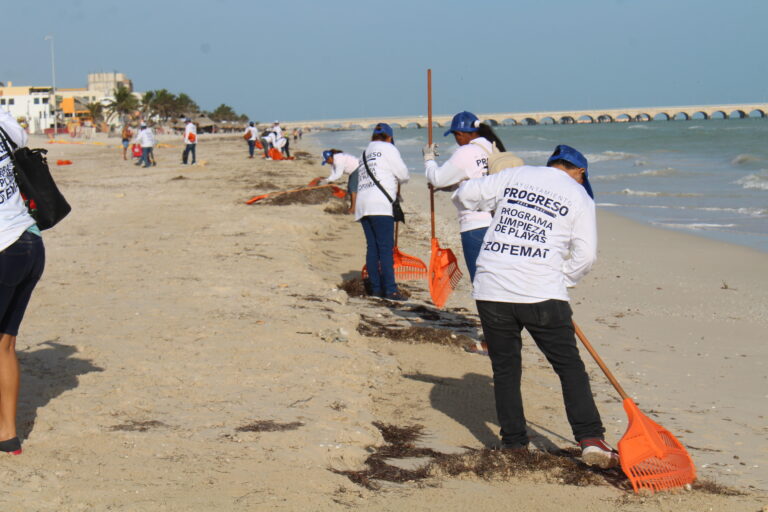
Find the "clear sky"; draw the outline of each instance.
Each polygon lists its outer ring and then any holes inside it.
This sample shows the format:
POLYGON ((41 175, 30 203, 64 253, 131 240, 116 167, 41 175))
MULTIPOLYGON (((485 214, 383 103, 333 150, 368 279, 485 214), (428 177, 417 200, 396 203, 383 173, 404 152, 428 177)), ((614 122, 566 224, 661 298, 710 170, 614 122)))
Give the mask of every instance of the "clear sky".
POLYGON ((374 2, 363 0, 132 0, 6 0, 2 7, 0 81, 21 85, 51 85, 50 43, 43 37, 54 34, 57 87, 84 87, 89 72, 118 71, 127 74, 138 91, 165 88, 175 93, 185 92, 207 111, 225 103, 256 120, 298 120, 423 114, 426 110, 426 68, 433 68, 434 113, 450 114, 467 109, 477 113, 750 102, 768 102, 768 0, 391 0, 374 2))

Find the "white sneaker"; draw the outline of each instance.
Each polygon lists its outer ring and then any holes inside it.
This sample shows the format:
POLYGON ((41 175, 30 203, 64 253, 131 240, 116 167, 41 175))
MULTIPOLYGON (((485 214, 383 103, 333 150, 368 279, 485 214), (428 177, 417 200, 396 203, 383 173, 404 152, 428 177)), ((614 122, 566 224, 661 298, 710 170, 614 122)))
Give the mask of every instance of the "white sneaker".
POLYGON ((588 466, 596 466, 605 469, 609 469, 619 465, 619 456, 617 452, 606 443, 603 439, 597 438, 589 438, 580 440, 579 444, 582 450, 582 459, 588 466))

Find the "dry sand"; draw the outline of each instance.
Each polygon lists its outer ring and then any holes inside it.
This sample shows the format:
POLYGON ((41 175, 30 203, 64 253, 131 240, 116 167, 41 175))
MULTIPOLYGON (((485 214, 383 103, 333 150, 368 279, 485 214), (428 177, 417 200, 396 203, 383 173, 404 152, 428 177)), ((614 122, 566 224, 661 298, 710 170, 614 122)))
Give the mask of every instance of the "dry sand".
MULTIPOLYGON (((768 325, 768 255, 673 232, 651 229, 600 211, 600 261, 571 297, 576 318, 641 409, 686 443, 702 477, 740 490, 735 496, 698 490, 636 497, 617 473, 590 472, 561 456, 563 470, 448 476, 446 466, 433 466, 425 480, 397 483, 374 480, 374 490, 356 484, 341 471, 365 470, 368 456, 411 470, 430 460, 423 451, 402 444, 399 460, 374 423, 424 427, 416 446, 451 455, 493 444, 497 433, 488 358, 448 345, 402 342, 360 335, 401 327, 443 338, 461 344, 461 334, 477 336, 477 321, 466 277, 442 313, 431 307, 424 283, 410 283, 411 301, 401 306, 349 296, 336 286, 358 275, 364 254, 362 229, 348 216, 324 212, 339 203, 244 206, 251 194, 303 185, 326 170, 315 157, 282 163, 248 159, 241 138, 200 138, 197 166, 180 166, 180 147, 157 148, 158 167, 143 169, 122 161, 116 146, 47 144, 50 162, 65 157, 75 164, 53 169, 74 210, 70 217, 45 235, 49 263, 23 324, 18 343, 23 374, 19 419, 25 454, 0 459, 1 510, 441 510, 666 510, 761 510, 768 487, 765 344, 768 325)), ((535 446, 549 450, 573 447, 555 374, 527 340, 524 380, 526 410, 535 446)), ((429 261, 428 204, 423 179, 405 187, 407 223, 400 233, 400 248, 429 261)), ((587 362, 611 442, 622 436, 627 421, 617 396, 592 361, 587 362)), ((440 197, 438 237, 462 259, 456 225, 447 197, 440 197)), ((296 150, 315 150, 306 139, 296 150)))

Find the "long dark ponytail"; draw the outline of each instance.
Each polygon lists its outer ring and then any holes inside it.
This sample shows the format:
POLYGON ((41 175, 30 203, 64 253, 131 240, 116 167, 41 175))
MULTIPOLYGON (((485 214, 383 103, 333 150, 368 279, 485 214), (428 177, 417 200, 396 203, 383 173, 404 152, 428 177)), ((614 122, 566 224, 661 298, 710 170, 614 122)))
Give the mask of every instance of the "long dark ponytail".
POLYGON ((487 139, 493 144, 495 144, 499 151, 503 152, 506 151, 504 144, 501 140, 495 133, 490 125, 485 123, 480 123, 478 127, 478 135, 487 139))

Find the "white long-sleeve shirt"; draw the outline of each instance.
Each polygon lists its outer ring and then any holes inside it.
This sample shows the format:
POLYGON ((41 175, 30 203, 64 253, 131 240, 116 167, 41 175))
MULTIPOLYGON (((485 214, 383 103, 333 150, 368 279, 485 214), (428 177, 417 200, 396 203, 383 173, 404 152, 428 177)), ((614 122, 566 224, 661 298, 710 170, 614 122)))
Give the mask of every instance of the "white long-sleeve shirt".
POLYGON ((357 169, 361 165, 361 161, 358 157, 345 153, 338 153, 333 156, 333 163, 331 167, 331 173, 325 182, 332 183, 340 179, 345 174, 349 175, 357 169))
MULTIPOLYGON (((492 151, 492 143, 483 137, 478 137, 468 144, 460 146, 441 167, 433 160, 428 160, 425 164, 427 181, 436 188, 450 187, 464 180, 481 177, 488 174, 488 156, 492 151)), ((488 227, 491 222, 491 214, 483 211, 475 211, 464 209, 458 209, 458 216, 461 232, 488 227)))
MULTIPOLYGON (((397 198, 398 184, 406 183, 410 178, 408 169, 396 147, 391 143, 379 141, 371 141, 365 151, 366 159, 368 166, 379 182, 393 200, 397 198)), ((389 216, 393 215, 391 203, 373 181, 367 171, 364 165, 360 165, 359 172, 358 191, 355 208, 355 219, 359 220, 365 216, 378 215, 389 216)))
MULTIPOLYGON (((23 200, 14 176, 14 166, 4 144, 0 144, 0 251, 4 250, 11 245, 29 228, 35 224, 23 200)), ((0 125, 17 147, 27 146, 27 134, 10 113, 6 111, 0 110, 0 125)), ((11 151, 13 146, 9 144, 11 151)))
POLYGON ((142 148, 147 147, 154 147, 156 143, 154 134, 150 128, 146 127, 139 131, 136 137, 136 141, 142 148))
POLYGON ((188 122, 185 127, 184 140, 186 144, 197 144, 197 129, 195 124, 191 122, 188 122), (189 137, 190 133, 195 134, 195 141, 191 141, 189 137))
POLYGON ((574 286, 590 269, 596 258, 597 240, 595 205, 583 187, 562 170, 549 167, 522 166, 506 170, 498 174, 464 182, 452 197, 459 208, 496 212, 483 241, 473 285, 473 297, 478 300, 519 303, 534 303, 552 299, 569 300, 567 288, 574 286))

